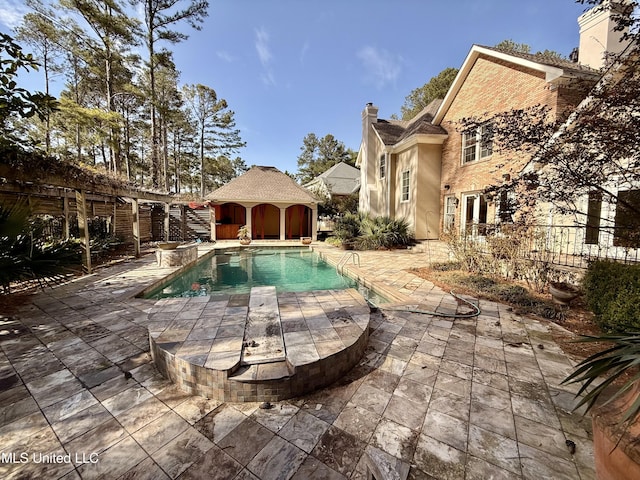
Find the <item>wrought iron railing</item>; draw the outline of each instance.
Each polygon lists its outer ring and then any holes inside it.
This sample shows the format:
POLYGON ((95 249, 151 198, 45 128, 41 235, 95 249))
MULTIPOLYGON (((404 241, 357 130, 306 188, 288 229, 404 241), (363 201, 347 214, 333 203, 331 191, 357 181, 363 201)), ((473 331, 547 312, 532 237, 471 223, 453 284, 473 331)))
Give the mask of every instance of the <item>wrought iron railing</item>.
POLYGON ((626 263, 640 263, 640 242, 638 241, 640 234, 637 229, 601 228, 595 233, 582 226, 538 225, 525 227, 501 224, 475 224, 467 228, 467 233, 462 235, 460 239, 467 247, 484 254, 503 255, 516 255, 522 258, 544 261, 554 265, 582 268, 586 268, 591 260, 609 259, 626 263))

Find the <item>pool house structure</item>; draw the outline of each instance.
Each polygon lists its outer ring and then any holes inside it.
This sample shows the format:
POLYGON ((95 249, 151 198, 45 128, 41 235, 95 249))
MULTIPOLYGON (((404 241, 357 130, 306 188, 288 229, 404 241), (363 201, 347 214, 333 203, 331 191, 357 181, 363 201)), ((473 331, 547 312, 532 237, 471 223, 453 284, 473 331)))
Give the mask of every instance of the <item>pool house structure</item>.
POLYGON ((317 240, 317 213, 319 200, 308 190, 300 186, 290 177, 274 167, 262 166, 254 166, 249 170, 206 196, 211 210, 212 240, 227 240, 236 239, 238 230, 243 224, 248 227, 252 239, 261 240, 286 240, 310 237, 317 240))

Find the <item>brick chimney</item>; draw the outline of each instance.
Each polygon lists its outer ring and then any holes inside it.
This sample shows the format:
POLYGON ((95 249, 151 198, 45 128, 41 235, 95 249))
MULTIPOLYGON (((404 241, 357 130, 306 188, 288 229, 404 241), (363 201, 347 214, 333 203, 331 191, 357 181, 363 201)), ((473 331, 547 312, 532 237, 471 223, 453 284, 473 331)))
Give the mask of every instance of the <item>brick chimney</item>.
POLYGON ((370 191, 375 185, 375 157, 374 159, 375 146, 372 125, 378 121, 378 108, 371 103, 367 103, 362 113, 362 148, 359 167, 361 171, 361 183, 359 197, 359 209, 363 211, 370 211, 370 191))
POLYGON ((377 122, 378 107, 374 106, 373 103, 367 103, 362 113, 362 134, 363 142, 367 138, 373 123, 377 122))
POLYGON ((580 29, 580 38, 578 58, 578 63, 597 69, 604 67, 606 62, 606 54, 618 54, 628 45, 628 41, 621 41, 623 34, 628 30, 616 31, 616 17, 628 13, 629 5, 629 0, 606 0, 600 5, 596 6, 577 18, 580 29))
POLYGON ((364 158, 362 162, 366 165, 371 159, 372 155, 371 149, 374 148, 370 139, 372 135, 372 130, 371 125, 377 122, 378 107, 374 106, 373 103, 367 103, 362 113, 362 138, 364 158))

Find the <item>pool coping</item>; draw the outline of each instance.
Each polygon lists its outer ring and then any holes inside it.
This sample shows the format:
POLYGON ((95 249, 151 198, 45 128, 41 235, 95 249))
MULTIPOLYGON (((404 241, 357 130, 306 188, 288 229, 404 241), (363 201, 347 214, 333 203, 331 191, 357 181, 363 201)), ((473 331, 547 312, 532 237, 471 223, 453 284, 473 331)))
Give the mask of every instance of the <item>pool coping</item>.
MULTIPOLYGON (((243 365, 241 361, 244 348, 245 324, 248 317, 248 299, 246 307, 237 303, 249 294, 233 294, 213 292, 207 296, 146 299, 154 302, 146 321, 152 358, 159 371, 186 392, 221 401, 235 402, 278 401, 302 395, 334 383, 352 369, 361 359, 368 344, 370 323, 370 308, 364 296, 355 288, 275 293, 279 309, 294 297, 305 303, 313 296, 345 296, 349 298, 347 305, 329 301, 323 302, 322 309, 307 319, 301 310, 296 320, 288 319, 282 322, 285 356, 283 361, 254 365, 243 365), (224 331, 223 337, 217 338, 219 331, 224 331), (212 311, 222 310, 218 317, 212 311)), ((235 251, 252 248, 270 248, 314 251, 311 247, 304 245, 258 243, 245 246, 230 244, 217 245, 198 256, 195 260, 174 270, 166 276, 148 285, 135 296, 141 297, 167 284, 199 262, 225 251, 235 251)))

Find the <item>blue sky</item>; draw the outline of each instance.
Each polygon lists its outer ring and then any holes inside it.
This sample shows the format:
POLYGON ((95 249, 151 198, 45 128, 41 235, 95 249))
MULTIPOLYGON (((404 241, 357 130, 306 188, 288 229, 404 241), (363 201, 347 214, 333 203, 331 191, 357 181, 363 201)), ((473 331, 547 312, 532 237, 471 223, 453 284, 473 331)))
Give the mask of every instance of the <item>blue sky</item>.
MULTIPOLYGON (((531 45, 532 51, 550 49, 568 55, 578 43, 577 18, 586 7, 568 0, 210 0, 209 15, 201 31, 183 29, 191 36, 188 41, 172 47, 182 83, 200 83, 214 88, 236 113, 237 124, 248 146, 239 153, 248 165, 268 165, 295 173, 303 139, 308 132, 323 136, 330 133, 357 152, 361 138, 361 112, 368 101, 380 107, 379 117, 386 118, 398 112, 408 94, 447 67, 460 67, 473 43, 492 46, 506 38, 531 45)), ((25 8, 21 0, 0 0, 0 29, 5 32, 18 21, 25 8)), ((27 87, 42 89, 40 77, 30 77, 24 81, 27 87)))

